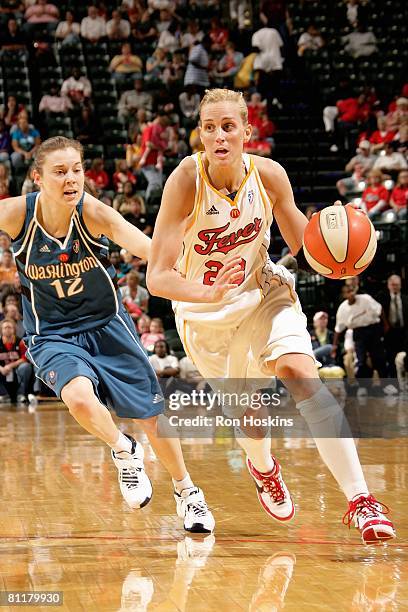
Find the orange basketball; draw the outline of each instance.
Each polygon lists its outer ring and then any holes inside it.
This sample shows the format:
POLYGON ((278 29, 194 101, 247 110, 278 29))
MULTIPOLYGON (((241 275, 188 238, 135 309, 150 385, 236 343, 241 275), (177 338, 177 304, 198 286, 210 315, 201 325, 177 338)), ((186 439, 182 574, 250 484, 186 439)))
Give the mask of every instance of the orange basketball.
POLYGON ((310 266, 318 273, 328 278, 339 279, 356 276, 366 269, 373 259, 377 248, 377 241, 374 227, 365 213, 349 204, 345 206, 330 206, 325 208, 313 215, 305 229, 303 241, 304 254, 310 266))

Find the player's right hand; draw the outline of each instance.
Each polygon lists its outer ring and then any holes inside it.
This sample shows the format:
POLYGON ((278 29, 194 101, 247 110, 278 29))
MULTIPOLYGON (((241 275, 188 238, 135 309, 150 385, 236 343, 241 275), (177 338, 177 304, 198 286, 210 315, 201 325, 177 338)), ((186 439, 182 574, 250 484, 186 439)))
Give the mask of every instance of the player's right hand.
POLYGON ((242 257, 237 256, 226 259, 224 264, 218 273, 214 283, 208 289, 208 302, 218 302, 222 300, 227 292, 239 286, 243 282, 245 274, 244 270, 242 268, 242 257))

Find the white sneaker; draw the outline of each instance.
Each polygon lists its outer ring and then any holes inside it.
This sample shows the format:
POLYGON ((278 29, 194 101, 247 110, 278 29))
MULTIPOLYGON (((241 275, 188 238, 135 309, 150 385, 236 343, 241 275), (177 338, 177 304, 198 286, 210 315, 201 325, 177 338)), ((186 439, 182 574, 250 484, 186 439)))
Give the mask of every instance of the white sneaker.
POLYGON ((131 453, 124 451, 117 453, 111 451, 112 458, 118 470, 118 479, 122 496, 130 507, 134 509, 138 508, 142 508, 150 502, 153 493, 151 482, 145 471, 143 462, 144 452, 142 445, 140 444, 130 436, 125 434, 132 441, 132 448, 131 453))
POLYGON ((27 403, 27 399, 26 396, 21 394, 17 396, 17 404, 20 405, 27 403))
POLYGON ((206 503, 203 491, 196 487, 183 490, 180 494, 175 491, 174 496, 176 502, 177 514, 179 517, 184 519, 184 530, 196 533, 212 533, 215 526, 215 521, 213 516, 206 503))
POLYGON ((361 495, 349 502, 349 508, 343 518, 343 523, 349 527, 354 522, 355 527, 360 531, 362 537, 363 543, 370 544, 385 541, 396 537, 395 529, 392 522, 383 515, 389 513, 389 508, 384 504, 380 504, 375 497, 371 495, 361 495))
POLYGON ((286 522, 292 520, 295 515, 295 508, 288 489, 285 484, 282 477, 280 465, 274 456, 275 466, 273 471, 267 474, 260 473, 252 464, 249 458, 246 459, 248 470, 255 482, 259 502, 267 514, 279 522, 286 522))

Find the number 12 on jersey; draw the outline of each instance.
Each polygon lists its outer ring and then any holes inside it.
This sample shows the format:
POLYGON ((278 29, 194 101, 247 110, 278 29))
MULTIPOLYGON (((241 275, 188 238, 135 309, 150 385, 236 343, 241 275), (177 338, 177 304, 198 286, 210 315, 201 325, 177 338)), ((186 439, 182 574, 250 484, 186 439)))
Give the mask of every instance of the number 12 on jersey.
MULTIPOLYGON (((210 269, 204 274, 203 279, 203 285, 213 285, 217 276, 219 272, 224 266, 223 262, 215 260, 211 260, 207 262, 206 261, 205 266, 210 269)), ((245 273, 246 261, 243 257, 240 263, 241 269, 244 273, 244 274, 241 280, 237 285, 241 285, 245 278, 245 273)))

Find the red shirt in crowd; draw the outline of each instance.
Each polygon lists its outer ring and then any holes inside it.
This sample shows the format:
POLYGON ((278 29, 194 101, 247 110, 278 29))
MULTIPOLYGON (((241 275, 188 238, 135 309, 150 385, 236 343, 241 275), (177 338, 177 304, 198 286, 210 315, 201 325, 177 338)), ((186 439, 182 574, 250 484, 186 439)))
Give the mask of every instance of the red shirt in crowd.
POLYGON ((97 188, 101 189, 105 189, 109 184, 109 177, 105 170, 101 170, 99 171, 91 169, 87 171, 86 170, 85 175, 92 180, 95 184, 97 188))
POLYGON ((126 182, 130 182, 134 185, 136 184, 137 180, 133 173, 129 170, 125 171, 127 172, 122 171, 118 171, 114 173, 112 179, 115 191, 119 191, 119 187, 122 183, 122 185, 126 182))
POLYGON ((391 196, 392 200, 395 205, 401 208, 405 208, 408 204, 408 187, 398 186, 396 186, 393 190, 391 196))
POLYGON ((340 114, 339 118, 341 121, 354 123, 360 121, 365 121, 369 116, 371 112, 371 107, 369 103, 359 104, 358 98, 347 98, 349 99, 339 100, 336 105, 338 109, 340 114))
POLYGON ((165 128, 159 124, 154 122, 145 126, 142 133, 141 146, 141 155, 143 156, 149 142, 155 147, 149 152, 146 159, 145 166, 156 165, 159 150, 164 151, 167 146, 167 142, 161 137, 165 131, 165 128))
POLYGON ((364 191, 362 195, 362 199, 365 204, 367 211, 369 211, 382 200, 383 201, 388 202, 389 198, 389 193, 383 185, 381 185, 374 187, 367 187, 364 191))
POLYGON ((381 144, 393 141, 396 134, 396 131, 387 131, 383 132, 383 131, 376 130, 369 138, 369 142, 373 144, 381 144))

